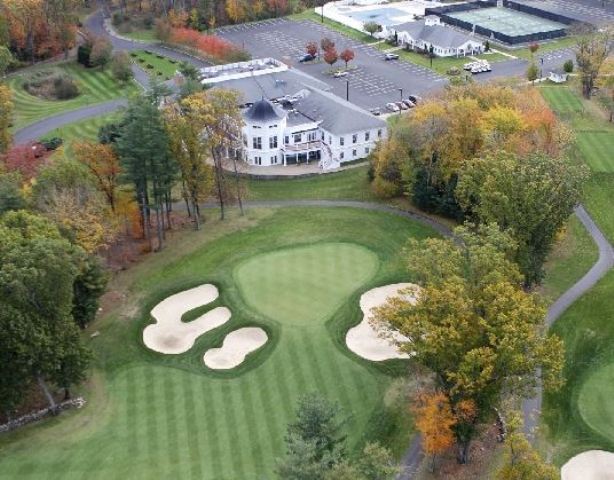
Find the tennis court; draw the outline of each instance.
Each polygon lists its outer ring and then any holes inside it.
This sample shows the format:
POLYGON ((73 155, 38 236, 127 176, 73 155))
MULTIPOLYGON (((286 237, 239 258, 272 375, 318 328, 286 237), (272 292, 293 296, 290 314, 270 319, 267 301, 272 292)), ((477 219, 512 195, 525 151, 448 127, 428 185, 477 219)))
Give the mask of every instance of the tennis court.
POLYGON ((565 29, 566 25, 522 12, 506 8, 493 7, 473 10, 469 11, 451 12, 447 14, 450 17, 497 32, 513 37, 553 31, 565 29))

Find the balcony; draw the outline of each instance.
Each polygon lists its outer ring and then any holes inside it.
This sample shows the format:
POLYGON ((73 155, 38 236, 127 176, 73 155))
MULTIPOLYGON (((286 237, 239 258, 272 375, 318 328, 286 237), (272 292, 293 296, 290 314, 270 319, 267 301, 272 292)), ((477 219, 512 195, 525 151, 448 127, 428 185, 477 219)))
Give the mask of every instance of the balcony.
POLYGON ((290 153, 303 152, 313 150, 317 150, 322 148, 322 142, 319 140, 309 142, 305 142, 289 145, 284 145, 282 149, 286 152, 290 153))

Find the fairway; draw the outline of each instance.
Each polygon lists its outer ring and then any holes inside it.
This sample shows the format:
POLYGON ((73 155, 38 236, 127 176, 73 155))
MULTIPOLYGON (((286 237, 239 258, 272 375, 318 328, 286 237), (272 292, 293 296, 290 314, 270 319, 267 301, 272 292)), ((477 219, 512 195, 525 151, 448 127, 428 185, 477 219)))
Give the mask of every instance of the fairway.
POLYGON ((610 173, 614 173, 614 130, 608 131, 605 130, 601 131, 578 131, 577 136, 576 143, 585 160, 593 172, 610 173))
POLYGON ((103 71, 97 68, 93 69, 87 69, 76 63, 68 63, 54 66, 64 71, 76 80, 80 93, 78 97, 68 100, 61 101, 47 100, 31 95, 22 88, 23 77, 19 76, 13 77, 8 83, 12 90, 14 106, 14 121, 13 128, 18 129, 49 116, 55 115, 67 111, 77 109, 84 106, 103 102, 121 97, 127 97, 137 91, 136 85, 132 82, 122 85, 114 80, 109 69, 103 71))
POLYGON ((614 397, 614 364, 608 364, 590 375, 581 388, 578 400, 578 409, 583 419, 592 429, 601 434, 612 442, 614 442, 614 402, 611 401, 614 397))
POLYGON ((0 438, 0 478, 51 479, 168 478, 226 480, 273 478, 275 459, 283 456, 285 427, 293 418, 298 397, 313 390, 340 404, 348 418, 347 430, 350 450, 358 448, 366 438, 397 446, 397 451, 406 449, 411 423, 403 403, 393 411, 383 399, 396 374, 408 371, 386 361, 379 366, 360 359, 346 349, 343 340, 347 329, 360 321, 359 294, 376 286, 408 280, 400 253, 408 238, 424 238, 435 234, 430 229, 391 214, 346 208, 291 208, 275 210, 250 210, 247 217, 206 224, 202 232, 192 232, 191 239, 210 238, 212 228, 229 228, 238 221, 235 231, 190 248, 170 246, 127 272, 127 307, 122 304, 91 328, 102 332, 96 339, 85 337, 95 351, 99 385, 87 390, 88 407, 0 438), (189 351, 180 355, 163 355, 144 348, 141 338, 144 326, 152 322, 149 312, 164 297, 204 283, 214 283, 221 293, 216 305, 226 305, 233 312, 230 321, 200 337, 189 351), (244 327, 262 327, 270 340, 234 370, 220 373, 206 368, 201 357, 208 348, 219 348, 228 333, 244 327), (138 312, 125 313, 132 300, 137 298, 138 312))
POLYGON ((584 108, 581 101, 577 95, 568 88, 557 86, 545 86, 539 88, 542 94, 555 113, 564 116, 567 114, 584 112, 584 108))

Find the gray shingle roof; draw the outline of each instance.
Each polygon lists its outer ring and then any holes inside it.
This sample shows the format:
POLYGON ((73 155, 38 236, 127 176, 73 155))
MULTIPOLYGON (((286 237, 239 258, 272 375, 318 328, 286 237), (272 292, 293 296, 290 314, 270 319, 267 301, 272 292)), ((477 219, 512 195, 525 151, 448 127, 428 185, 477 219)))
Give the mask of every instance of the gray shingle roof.
POLYGON ((266 122, 279 119, 284 118, 285 112, 280 108, 274 105, 269 101, 263 98, 257 101, 249 108, 244 113, 245 118, 253 122, 266 122))
POLYGON ((472 36, 461 33, 450 27, 439 25, 425 25, 424 19, 423 21, 409 22, 392 27, 397 33, 406 32, 416 40, 422 40, 436 46, 444 48, 457 48, 470 40, 476 40, 472 36))

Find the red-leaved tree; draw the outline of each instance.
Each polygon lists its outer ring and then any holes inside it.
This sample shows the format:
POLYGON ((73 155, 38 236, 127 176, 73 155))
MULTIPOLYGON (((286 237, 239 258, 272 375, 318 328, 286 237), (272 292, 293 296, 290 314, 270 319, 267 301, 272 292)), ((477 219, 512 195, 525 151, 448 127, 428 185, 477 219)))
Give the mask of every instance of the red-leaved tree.
POLYGON ((11 172, 15 171, 20 173, 24 181, 28 181, 35 177, 40 167, 45 161, 45 149, 39 144, 29 143, 15 145, 8 150, 4 155, 0 156, 0 160, 4 165, 7 171, 11 172))
POLYGON ((355 53, 352 49, 348 48, 346 48, 339 54, 339 58, 345 62, 345 67, 347 70, 348 64, 349 62, 355 58, 355 53))
POLYGON ((330 65, 334 65, 337 61, 339 57, 337 52, 334 46, 325 51, 324 56, 324 61, 330 65))
POLYGON ((311 41, 306 44, 306 50, 307 54, 311 55, 314 57, 317 55, 318 51, 318 46, 316 42, 312 41, 311 41))

